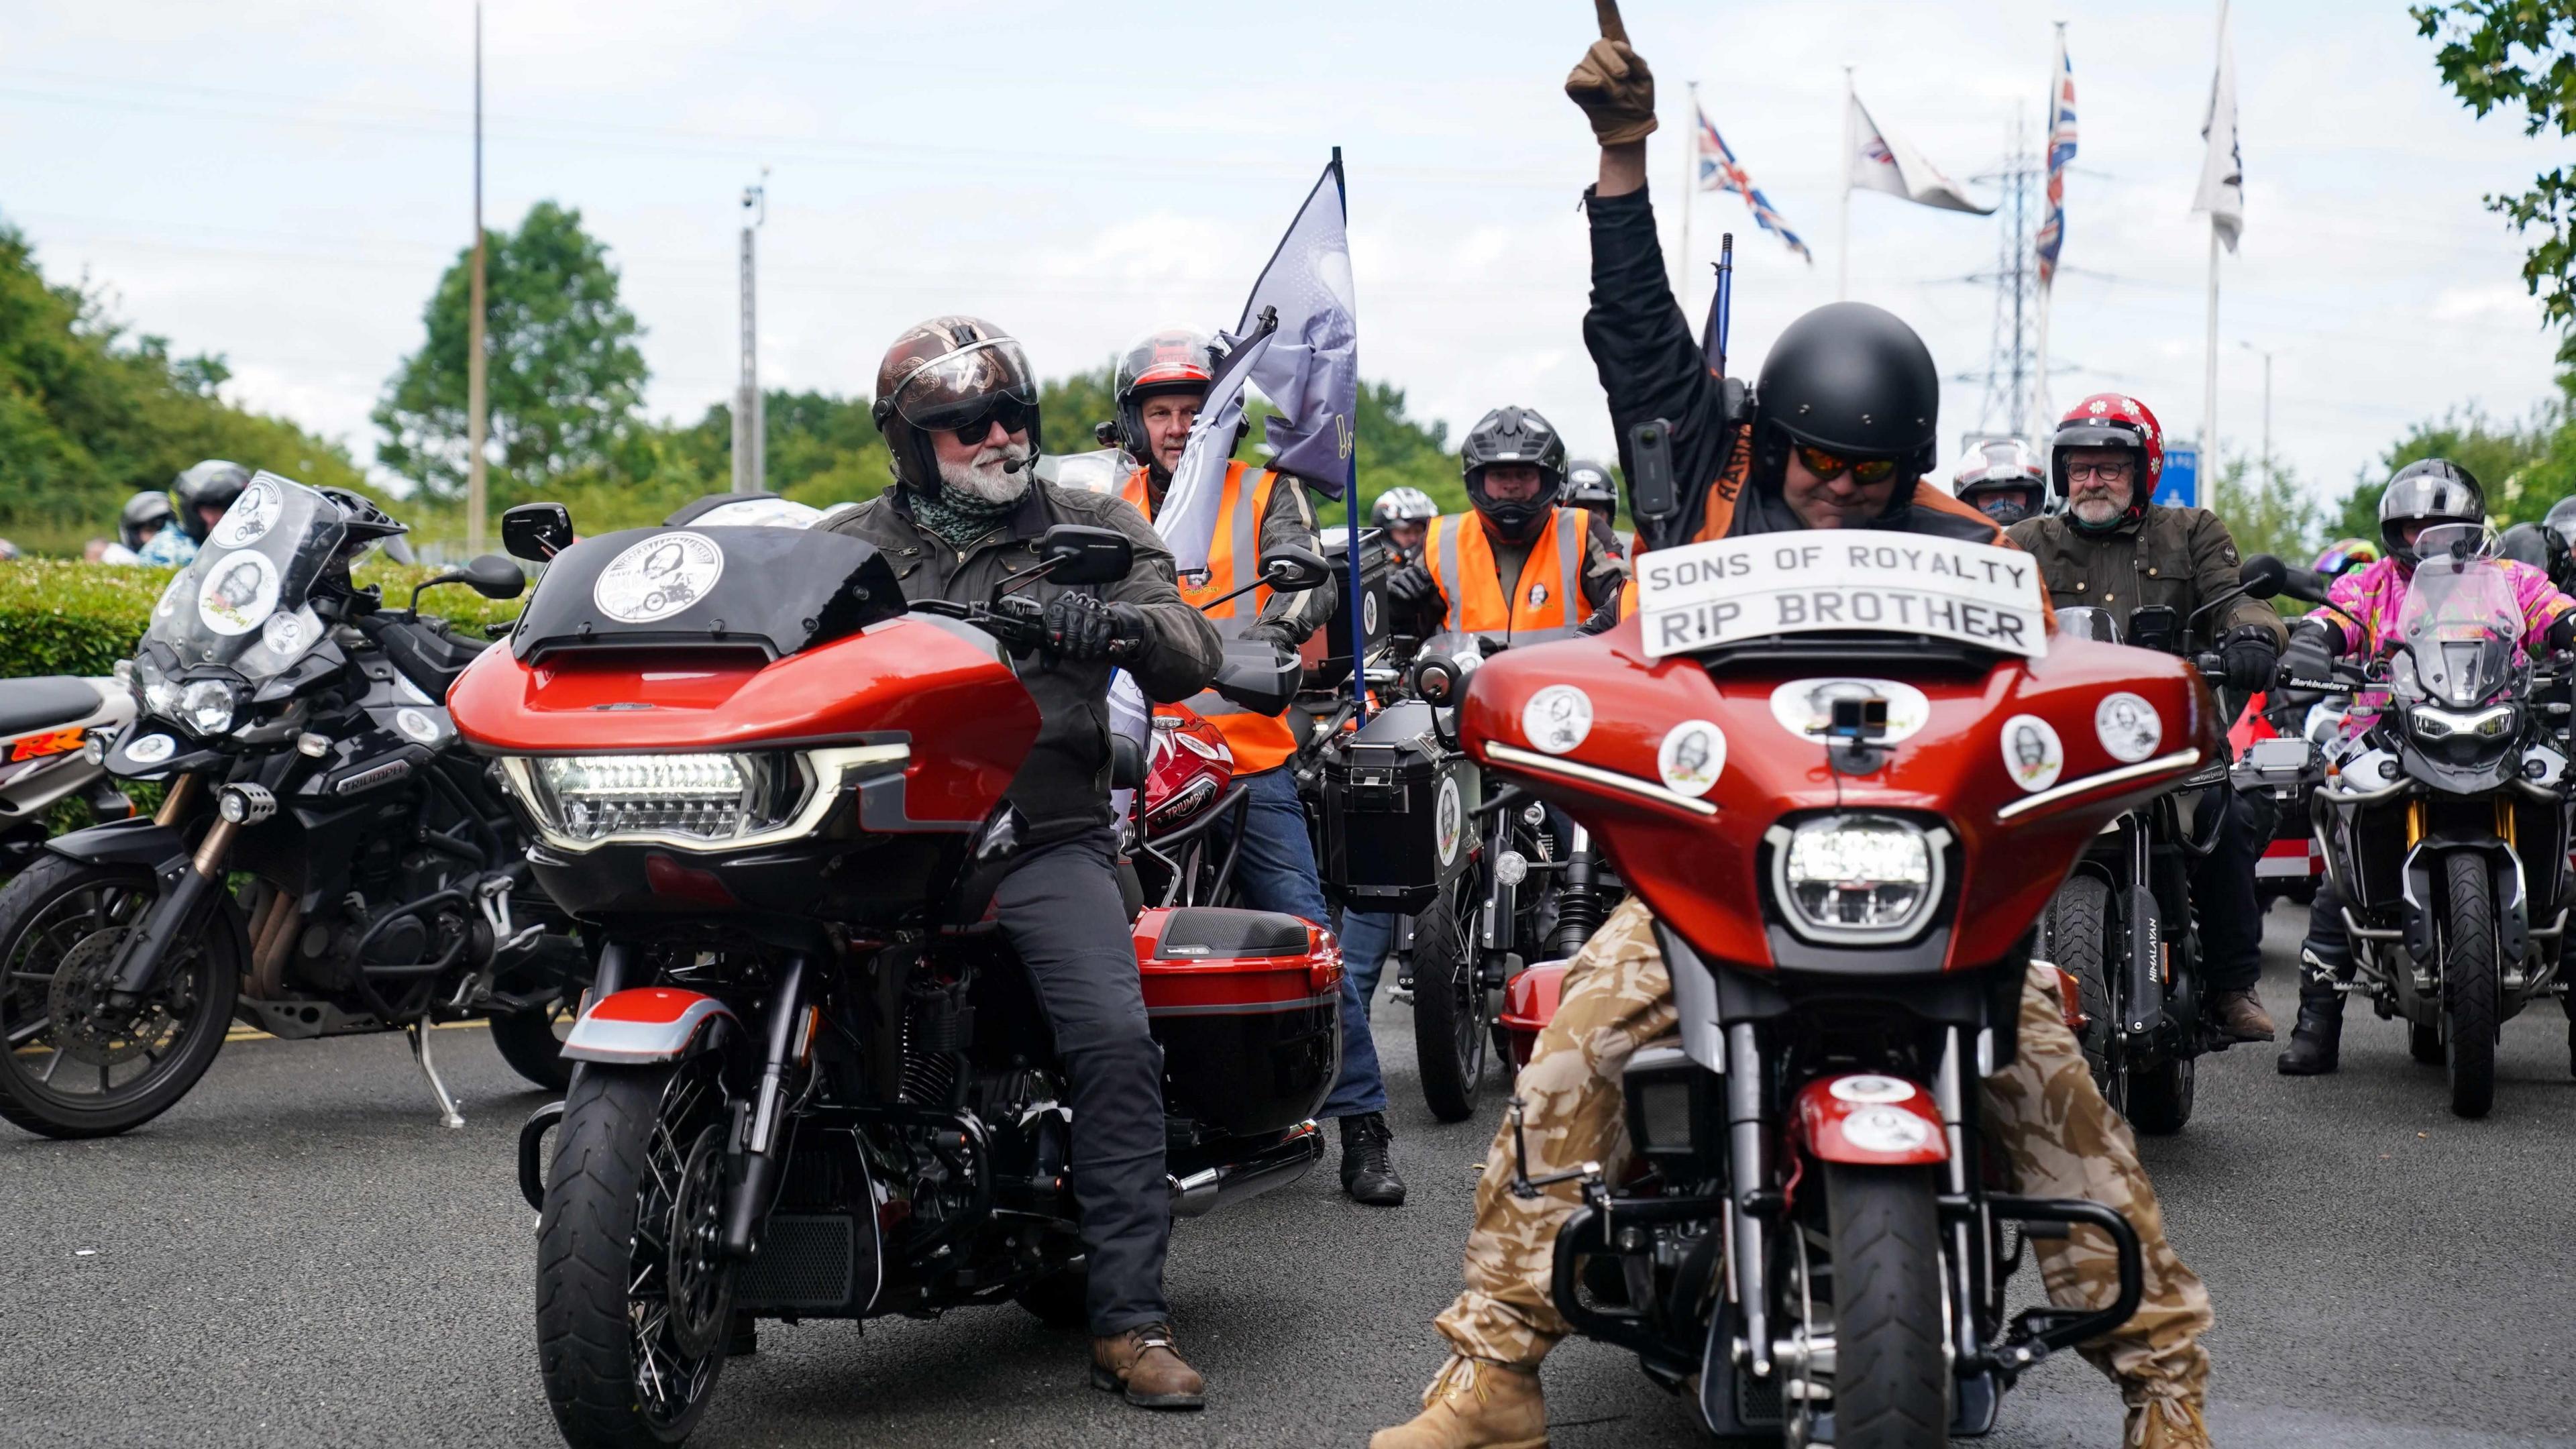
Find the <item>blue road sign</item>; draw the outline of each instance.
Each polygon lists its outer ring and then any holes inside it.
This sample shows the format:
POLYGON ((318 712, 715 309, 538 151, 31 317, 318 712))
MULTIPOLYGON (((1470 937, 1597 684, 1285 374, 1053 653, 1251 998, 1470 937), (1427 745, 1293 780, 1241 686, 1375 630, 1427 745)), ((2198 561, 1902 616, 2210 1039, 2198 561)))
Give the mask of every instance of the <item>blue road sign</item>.
POLYGON ((2154 501, 2159 506, 2176 507, 2198 507, 2197 447, 2170 447, 2165 448, 2163 468, 2154 501))

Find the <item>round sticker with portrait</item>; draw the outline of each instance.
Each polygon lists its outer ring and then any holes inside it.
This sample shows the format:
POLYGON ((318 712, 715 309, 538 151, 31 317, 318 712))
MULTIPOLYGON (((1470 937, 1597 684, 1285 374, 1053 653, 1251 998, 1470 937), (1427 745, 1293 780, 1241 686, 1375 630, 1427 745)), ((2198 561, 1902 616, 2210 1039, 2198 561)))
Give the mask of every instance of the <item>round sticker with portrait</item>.
POLYGON ((1726 740, 1720 728, 1711 721, 1695 719, 1681 722, 1666 733, 1658 750, 1658 771, 1664 786, 1675 793, 1695 798, 1706 794, 1721 777, 1726 758, 1726 740))
POLYGON ((1551 685, 1533 695, 1522 712, 1523 732, 1535 748, 1552 755, 1563 755, 1579 747, 1588 736, 1593 720, 1593 704, 1582 689, 1569 685, 1551 685))
POLYGON ((220 518, 210 533, 207 543, 212 547, 228 549, 244 547, 266 536, 283 512, 284 494, 273 480, 255 477, 220 518))
POLYGON ((2106 751, 2123 763, 2139 763, 2153 755, 2161 743, 2162 722, 2153 705, 2138 694, 2122 691, 2106 695, 2097 707, 2095 718, 2098 738, 2106 751))
POLYGON ((238 636, 260 627, 275 611, 282 581, 276 564, 264 554, 245 550, 213 559, 198 590, 197 603, 200 616, 207 629, 221 635, 238 636))
POLYGON ((678 614, 705 597, 719 582, 725 567, 725 553, 712 539, 694 532, 661 533, 626 548, 601 571, 593 587, 594 603, 607 616, 625 623, 649 623, 678 614))
POLYGON ((2045 790, 2056 784, 2064 768, 2064 749, 2059 735, 2045 719, 2023 713, 2006 720, 1999 738, 2005 765, 2015 784, 2027 793, 2045 790))

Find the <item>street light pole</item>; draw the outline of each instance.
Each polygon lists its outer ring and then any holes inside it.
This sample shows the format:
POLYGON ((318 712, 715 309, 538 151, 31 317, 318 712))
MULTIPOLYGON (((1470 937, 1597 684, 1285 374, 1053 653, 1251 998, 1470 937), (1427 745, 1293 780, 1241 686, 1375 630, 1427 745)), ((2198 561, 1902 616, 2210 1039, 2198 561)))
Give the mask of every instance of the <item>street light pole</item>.
POLYGON ((2240 340, 2240 346, 2259 355, 2263 360, 2263 424, 2261 454, 2264 481, 2268 486, 2274 475, 2274 467, 2272 447, 2272 366, 2275 353, 2270 350, 2259 348, 2249 341, 2240 340))
POLYGON ((740 239, 740 379, 734 411, 733 492, 749 494, 763 491, 765 475, 765 433, 764 400, 758 379, 756 329, 756 269, 755 232, 765 220, 765 180, 769 168, 763 167, 761 182, 745 188, 741 200, 746 216, 740 239))
POLYGON ((486 247, 482 208, 483 176, 482 151, 482 9, 478 0, 474 14, 473 246, 470 264, 468 362, 468 482, 466 542, 468 556, 480 556, 486 541, 487 471, 486 247))

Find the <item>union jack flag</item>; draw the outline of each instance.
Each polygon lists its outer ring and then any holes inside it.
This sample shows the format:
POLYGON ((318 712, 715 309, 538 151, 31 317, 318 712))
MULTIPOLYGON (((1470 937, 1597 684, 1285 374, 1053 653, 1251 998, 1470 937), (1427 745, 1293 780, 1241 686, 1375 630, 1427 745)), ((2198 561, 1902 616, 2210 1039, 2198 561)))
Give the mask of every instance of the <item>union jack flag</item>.
POLYGON ((1702 110, 1697 111, 1695 144, 1699 190, 1737 194, 1743 198, 1760 228, 1779 237, 1786 245, 1812 265, 1814 260, 1809 247, 1786 223, 1759 188, 1755 187, 1728 145, 1702 110))
POLYGON ((2034 240, 2041 287, 2051 287, 2064 240, 2064 173, 2077 153, 2077 126, 2074 84, 2061 30, 2050 110, 2051 117, 2046 163, 2045 210, 2034 240))

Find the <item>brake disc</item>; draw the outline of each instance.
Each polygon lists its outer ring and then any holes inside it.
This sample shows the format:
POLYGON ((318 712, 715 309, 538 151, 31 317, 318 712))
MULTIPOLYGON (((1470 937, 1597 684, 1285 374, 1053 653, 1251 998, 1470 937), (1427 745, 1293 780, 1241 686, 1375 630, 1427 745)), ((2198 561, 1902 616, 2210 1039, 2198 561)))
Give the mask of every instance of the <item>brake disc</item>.
POLYGON ((65 953, 52 978, 48 992, 49 1036, 56 1050, 75 1061, 97 1066, 119 1065, 141 1056, 161 1042, 171 1017, 162 1002, 146 1001, 121 1009, 106 1002, 119 946, 129 928, 118 926, 89 933, 65 953))
POLYGON ((684 1358, 695 1359, 710 1353, 722 1343, 731 1323, 731 1287, 722 1247, 722 1216, 725 1193, 724 1129, 712 1123, 700 1131, 683 1168, 673 1199, 668 1224, 667 1306, 674 1341, 684 1358))

